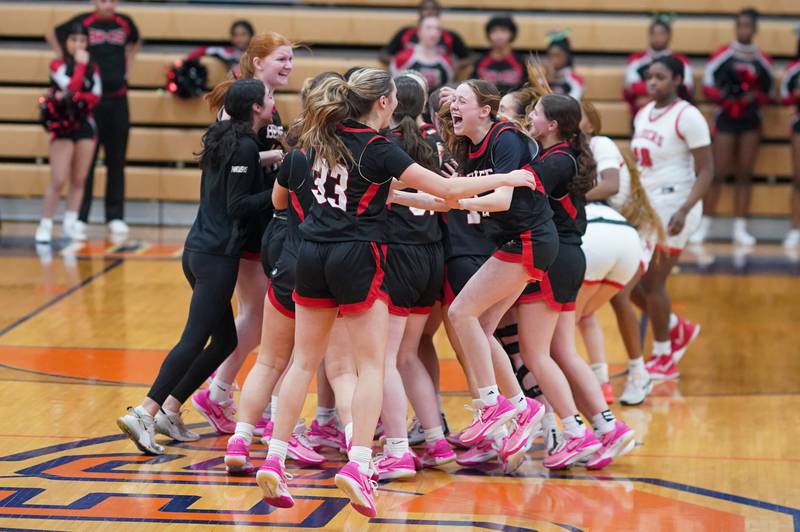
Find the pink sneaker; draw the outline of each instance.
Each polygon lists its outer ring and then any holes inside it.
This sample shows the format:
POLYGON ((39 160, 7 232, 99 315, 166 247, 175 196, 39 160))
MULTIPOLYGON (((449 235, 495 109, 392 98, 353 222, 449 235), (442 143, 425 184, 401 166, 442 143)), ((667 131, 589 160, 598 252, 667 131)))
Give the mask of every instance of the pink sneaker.
POLYGON ((232 401, 227 401, 223 403, 217 403, 211 400, 209 389, 203 389, 196 392, 192 397, 192 402, 198 412, 205 417, 215 430, 217 432, 221 434, 234 434, 236 426, 235 416, 236 410, 232 401))
POLYGON ((471 425, 462 432, 460 438, 463 443, 469 445, 493 433, 496 429, 512 419, 516 414, 515 408, 505 397, 499 395, 496 405, 484 406, 477 408, 467 406, 468 409, 472 409, 475 413, 475 417, 471 425))
POLYGON ((380 480, 392 480, 413 478, 416 474, 416 469, 414 460, 410 453, 406 453, 401 457, 386 455, 375 461, 375 468, 380 480))
POLYGON ((335 476, 335 485, 346 494, 350 500, 351 506, 360 513, 368 517, 375 517, 377 514, 374 499, 377 486, 377 482, 368 475, 361 473, 358 464, 353 461, 349 461, 335 476))
POLYGON ((305 465, 320 465, 326 459, 315 451, 312 444, 305 436, 305 424, 296 426, 288 445, 287 456, 305 465))
POLYGON ((312 423, 308 433, 308 438, 314 446, 316 451, 323 447, 331 448, 341 452, 346 451, 345 438, 344 432, 338 428, 335 420, 332 420, 325 424, 321 424, 315 419, 312 423))
POLYGON ((601 384, 601 390, 603 394, 605 402, 609 405, 613 404, 614 398, 613 388, 610 382, 606 382, 601 384))
POLYGON ((498 452, 495 448, 494 443, 490 438, 484 438, 471 448, 459 456, 456 461, 459 465, 467 467, 478 465, 492 460, 498 457, 498 452))
POLYGON ((451 446, 455 447, 459 449, 469 449, 470 447, 462 442, 460 438, 461 432, 457 433, 452 433, 446 436, 447 441, 451 444, 451 446))
POLYGON ((256 423, 254 431, 254 435, 261 437, 264 436, 265 430, 269 424, 271 428, 271 420, 263 417, 259 417, 258 421, 256 423))
POLYGON ((670 330, 670 337, 672 353, 672 361, 677 365, 683 357, 688 347, 697 337, 700 333, 701 329, 699 325, 684 319, 678 316, 678 324, 670 330))
POLYGON ((657 358, 655 363, 648 370, 651 379, 658 381, 676 380, 681 376, 674 361, 672 355, 662 355, 657 358))
POLYGON ((282 508, 290 508, 294 506, 294 501, 289 491, 286 481, 292 479, 291 475, 285 472, 285 467, 277 456, 267 456, 267 457, 257 472, 256 477, 257 483, 261 489, 265 502, 275 507, 282 508))
POLYGON ((249 474, 255 471, 255 467, 250 463, 249 458, 250 444, 246 442, 244 437, 235 434, 228 440, 226 452, 224 460, 228 474, 249 474))
POLYGON ((617 420, 613 430, 601 436, 600 440, 602 447, 595 454, 591 456, 586 464, 586 468, 592 470, 601 469, 607 466, 612 462, 614 458, 621 456, 632 450, 635 445, 634 436, 634 431, 623 422, 617 420))
POLYGON ((457 456, 445 439, 441 439, 432 444, 428 443, 425 447, 425 452, 422 457, 421 461, 423 466, 432 468, 441 466, 452 462, 456 460, 457 456))
POLYGON ((268 420, 262 430, 261 444, 268 446, 271 438, 274 426, 273 422, 270 420, 268 420))
POLYGON ((593 432, 586 428, 583 437, 571 437, 565 433, 563 435, 564 441, 554 452, 544 458, 543 465, 549 469, 562 469, 582 459, 595 453, 602 447, 602 443, 598 441, 593 432))
POLYGON ((545 412, 544 405, 534 399, 526 398, 527 405, 524 411, 516 415, 513 422, 514 428, 510 434, 503 440, 500 452, 501 459, 516 453, 525 446, 531 438, 534 432, 540 425, 545 412))

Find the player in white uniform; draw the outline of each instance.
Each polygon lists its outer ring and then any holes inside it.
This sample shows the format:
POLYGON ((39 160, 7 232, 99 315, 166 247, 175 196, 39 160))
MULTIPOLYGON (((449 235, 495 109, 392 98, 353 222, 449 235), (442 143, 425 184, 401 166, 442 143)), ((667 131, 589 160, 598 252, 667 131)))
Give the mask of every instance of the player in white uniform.
POLYGON ((657 256, 640 283, 652 325, 654 338, 653 359, 648 366, 652 378, 674 379, 679 377, 676 365, 689 343, 699 332, 699 326, 679 318, 671 313, 671 303, 666 288, 666 281, 689 237, 699 224, 702 216, 702 197, 710 185, 713 173, 713 164, 709 126, 700 111, 684 98, 683 63, 673 56, 655 59, 648 70, 647 78, 648 90, 654 99, 637 114, 634 123, 634 134, 631 146, 644 187, 667 232, 666 241, 657 245, 657 256))
POLYGON ((646 269, 652 254, 652 245, 647 249, 648 241, 663 240, 663 228, 640 183, 638 172, 631 161, 625 159, 616 144, 608 137, 600 136, 602 122, 599 113, 591 103, 584 101, 581 129, 591 139, 590 144, 597 166, 599 179, 597 186, 586 195, 591 202, 586 206, 587 226, 582 245, 586 258, 587 266, 584 283, 578 296, 577 307, 580 330, 596 376, 600 382, 608 402, 613 401, 613 391, 609 382, 603 331, 594 315, 595 311, 610 300, 616 315, 618 325, 629 359, 628 381, 620 401, 627 405, 642 404, 651 387, 650 378, 645 368, 638 328, 638 317, 631 300, 631 293, 646 269))

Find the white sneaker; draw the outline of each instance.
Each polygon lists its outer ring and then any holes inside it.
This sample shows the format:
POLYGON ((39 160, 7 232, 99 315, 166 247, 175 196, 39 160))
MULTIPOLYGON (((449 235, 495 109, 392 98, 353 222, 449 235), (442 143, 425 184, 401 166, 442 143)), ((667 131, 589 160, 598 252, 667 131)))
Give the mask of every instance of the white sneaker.
POLYGON ((736 218, 733 223, 733 234, 732 239, 734 243, 743 246, 752 246, 756 244, 756 239, 752 234, 748 233, 746 225, 746 219, 742 218, 736 218))
POLYGON ((624 390, 620 398, 621 405, 632 406, 642 404, 652 389, 652 382, 647 372, 640 374, 629 374, 628 378, 625 385, 624 390))
POLYGON ((155 441, 155 422, 152 417, 139 414, 133 407, 129 407, 127 414, 117 419, 117 425, 131 440, 139 450, 146 454, 155 455, 159 455, 164 454, 165 450, 163 446, 159 444, 155 441))
POLYGON ((699 225, 698 229, 691 235, 688 240, 692 244, 702 244, 706 239, 711 226, 712 220, 709 216, 703 216, 699 225))
POLYGON ((408 430, 408 435, 409 445, 414 446, 419 445, 425 441, 425 436, 423 428, 418 418, 414 416, 408 430))
POLYGON ((162 410, 155 415, 155 431, 159 433, 181 442, 190 442, 199 440, 200 436, 186 427, 181 417, 181 413, 173 414, 166 413, 162 410))
POLYGON ((40 222, 36 230, 35 235, 35 241, 38 243, 50 243, 52 240, 52 236, 53 224, 52 220, 44 220, 43 218, 40 222))
POLYGON ((129 232, 129 227, 123 220, 119 219, 115 219, 108 222, 108 228, 112 235, 127 235, 129 232))
POLYGON ((797 248, 800 244, 800 229, 792 228, 786 235, 783 241, 783 247, 787 249, 797 248))
POLYGON ((62 232, 64 236, 74 241, 83 241, 87 240, 86 228, 86 224, 80 221, 70 222, 65 221, 62 226, 62 232))

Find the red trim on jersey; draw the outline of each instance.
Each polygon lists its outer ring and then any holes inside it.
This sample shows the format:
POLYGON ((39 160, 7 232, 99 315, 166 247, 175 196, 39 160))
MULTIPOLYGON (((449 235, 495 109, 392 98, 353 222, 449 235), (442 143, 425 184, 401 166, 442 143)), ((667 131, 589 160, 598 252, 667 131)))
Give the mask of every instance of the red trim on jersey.
POLYGON ((598 284, 601 284, 602 280, 591 280, 585 279, 582 284, 585 285, 590 286, 598 284))
POLYGON ((124 19, 124 18, 117 14, 115 14, 114 17, 115 22, 121 26, 125 32, 129 35, 131 34, 131 30, 129 25, 124 19))
POLYGON ((323 298, 307 297, 299 295, 296 290, 293 291, 292 298, 297 305, 313 308, 335 308, 339 305, 334 298, 323 298))
POLYGON ((357 128, 346 126, 342 124, 337 124, 336 128, 343 132, 356 133, 376 133, 376 130, 369 128, 357 128))
POLYGON ((535 267, 535 262, 531 231, 529 230, 521 233, 520 238, 522 245, 522 264, 526 271, 530 276, 530 280, 540 280, 544 277, 545 272, 535 267))
POLYGON ((261 257, 260 253, 256 252, 247 251, 243 251, 240 257, 241 260, 256 261, 260 261, 261 257))
POLYGON ((381 244, 380 251, 376 242, 370 242, 375 262, 376 270, 370 285, 369 291, 364 301, 355 303, 339 305, 339 312, 340 316, 362 313, 370 309, 378 298, 389 304, 389 297, 381 287, 385 274, 381 264, 381 255, 386 258, 387 248, 386 244, 381 244))
POLYGON ((578 212, 571 199, 568 193, 567 195, 557 200, 561 205, 570 217, 572 220, 576 219, 578 212))
POLYGON ((550 281, 549 274, 545 274, 542 280, 538 283, 540 291, 529 294, 523 294, 519 297, 517 302, 520 304, 532 303, 544 301, 548 307, 557 312, 566 312, 575 310, 575 302, 560 303, 556 301, 554 295, 550 281))
POLYGON ((432 312, 433 306, 432 304, 431 306, 421 307, 413 307, 409 309, 411 314, 420 315, 428 315, 432 312))
POLYGON ((676 135, 683 141, 685 142, 686 140, 679 130, 679 122, 683 112, 689 107, 688 105, 684 107, 679 111, 674 124, 675 128, 676 135))
POLYGON ((655 108, 655 105, 651 108, 648 114, 648 119, 651 124, 659 120, 666 115, 669 114, 673 107, 684 100, 677 98, 674 102, 670 104, 666 110, 665 110, 655 118, 652 117, 652 112, 655 108))
POLYGON ((376 195, 379 189, 380 189, 380 185, 372 183, 364 194, 361 198, 357 207, 356 216, 363 214, 367 209, 369 205, 376 195))
POLYGON ((587 280, 589 279, 583 281, 583 285, 591 286, 600 284, 604 285, 611 286, 619 290, 623 289, 625 285, 608 279, 594 280, 587 280))
POLYGON ((541 156, 543 160, 553 154, 558 152, 563 153, 568 153, 559 148, 569 148, 569 144, 565 141, 561 142, 556 144, 544 150, 541 156))
POLYGON ((673 247, 663 244, 658 243, 655 247, 656 249, 661 251, 670 255, 677 255, 682 254, 683 248, 673 247))
POLYGON ((529 163, 521 168, 523 170, 529 171, 533 176, 535 180, 536 186, 536 191, 541 193, 546 194, 544 187, 538 174, 529 163))
POLYGON ((87 27, 91 25, 95 21, 100 19, 99 15, 96 12, 89 15, 82 21, 82 25, 87 27))
POLYGON ((304 222, 305 214, 302 208, 298 198, 295 192, 290 190, 289 194, 293 208, 297 214, 301 222, 304 222))
POLYGON ((476 152, 471 152, 468 154, 469 158, 477 158, 482 156, 488 147, 489 141, 493 134, 496 128, 502 126, 502 130, 498 132, 498 134, 506 129, 513 129, 514 127, 509 121, 505 120, 500 120, 502 121, 495 122, 487 133, 483 140, 481 142, 480 146, 476 152))
POLYGON ((267 294, 270 302, 275 309, 285 316, 291 319, 295 320, 295 312, 282 305, 275 295, 273 287, 271 282, 270 282, 267 294))
POLYGON ((411 314, 410 308, 401 307, 396 305, 392 303, 390 298, 388 306, 390 314, 395 316, 406 317, 411 314))
POLYGON ((453 290, 447 274, 447 266, 445 266, 445 270, 444 274, 442 290, 442 301, 443 305, 451 305, 454 300, 456 296, 453 290))

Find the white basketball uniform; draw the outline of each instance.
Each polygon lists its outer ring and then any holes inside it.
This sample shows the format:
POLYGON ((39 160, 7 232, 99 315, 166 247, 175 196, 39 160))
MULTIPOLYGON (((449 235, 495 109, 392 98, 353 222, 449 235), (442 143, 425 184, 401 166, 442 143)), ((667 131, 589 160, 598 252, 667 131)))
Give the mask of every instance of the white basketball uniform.
MULTIPOLYGON (((709 128, 705 118, 696 107, 679 98, 667 108, 655 109, 655 102, 650 102, 637 113, 634 123, 634 134, 631 146, 641 177, 641 182, 652 205, 658 214, 666 231, 670 218, 685 203, 696 180, 694 160, 690 150, 711 145, 709 128)), ((680 234, 672 236, 667 235, 667 241, 659 245, 671 253, 679 253, 685 246, 689 237, 697 228, 702 217, 702 203, 700 200, 688 213, 684 227, 680 234)))
POLYGON ((636 229, 627 222, 624 217, 611 207, 598 203, 590 203, 586 205, 587 228, 582 240, 582 247, 586 260, 586 269, 584 284, 605 284, 621 289, 633 278, 638 268, 644 264, 644 243, 636 229))

